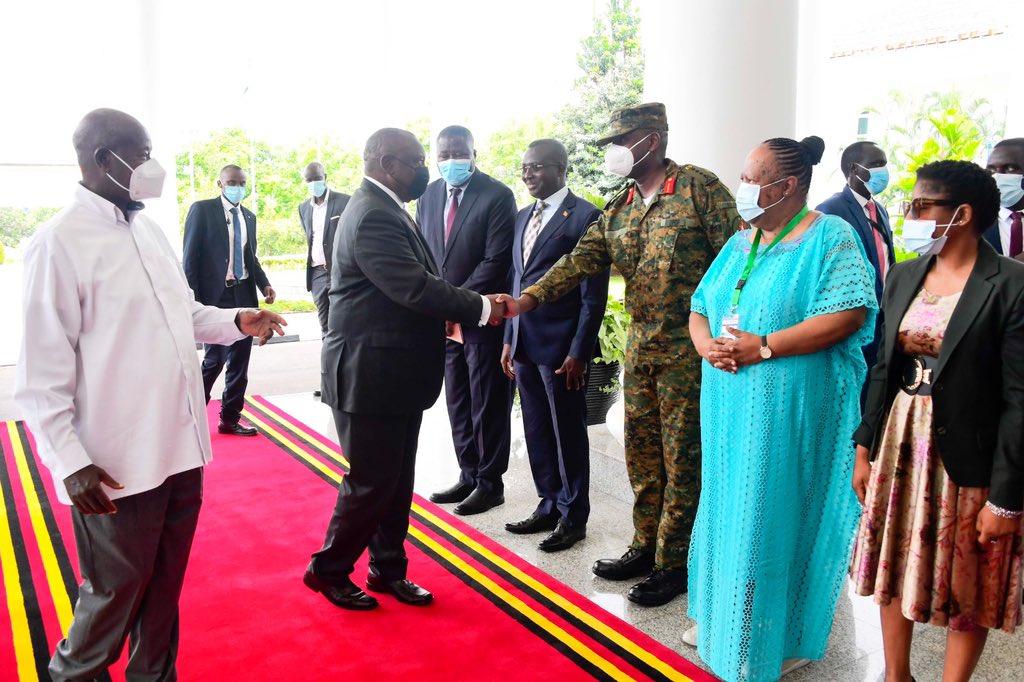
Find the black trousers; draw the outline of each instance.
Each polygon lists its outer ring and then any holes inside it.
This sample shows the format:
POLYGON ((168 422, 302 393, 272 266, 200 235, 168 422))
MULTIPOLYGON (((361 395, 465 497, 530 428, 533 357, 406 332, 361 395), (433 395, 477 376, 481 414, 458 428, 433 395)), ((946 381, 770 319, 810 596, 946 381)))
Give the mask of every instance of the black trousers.
POLYGON ((446 348, 445 391, 455 450, 460 467, 460 482, 490 491, 503 491, 502 477, 508 467, 511 437, 510 415, 512 403, 513 386, 500 367, 502 343, 464 344, 448 341, 446 348))
MULTIPOLYGON (((206 344, 202 368, 206 402, 209 403, 213 386, 226 364, 227 368, 220 415, 220 420, 227 424, 238 424, 244 404, 244 399, 248 381, 247 373, 253 342, 250 337, 246 337, 230 345, 206 344)), ((251 280, 247 279, 237 286, 226 289, 216 307, 225 308, 256 307, 258 304, 251 280)))
POLYGON ((329 300, 330 274, 322 267, 319 266, 312 269, 312 278, 311 289, 312 297, 317 309, 318 317, 322 333, 322 336, 326 336, 329 313, 329 300))
POLYGON ((366 415, 332 410, 341 448, 350 465, 350 470, 343 479, 322 548, 312 555, 311 570, 322 580, 336 584, 345 580, 352 572, 356 561, 368 548, 370 557, 370 573, 387 581, 405 579, 408 564, 404 545, 409 523, 409 513, 413 496, 415 462, 422 412, 399 415, 366 415))
POLYGON ((541 500, 537 511, 546 515, 556 511, 572 526, 586 525, 589 515, 590 450, 586 419, 585 389, 571 390, 566 387, 565 375, 555 374, 556 367, 533 364, 524 353, 517 353, 514 364, 523 417, 525 437, 531 469, 537 492, 541 500))

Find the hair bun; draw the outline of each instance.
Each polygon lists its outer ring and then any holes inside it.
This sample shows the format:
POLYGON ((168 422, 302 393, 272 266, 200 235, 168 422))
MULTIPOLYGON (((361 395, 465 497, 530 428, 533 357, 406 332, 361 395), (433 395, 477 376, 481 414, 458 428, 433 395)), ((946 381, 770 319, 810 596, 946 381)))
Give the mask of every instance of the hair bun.
POLYGON ((825 144, 822 138, 815 136, 810 136, 802 139, 799 144, 806 154, 811 164, 816 165, 821 161, 825 148, 825 144))

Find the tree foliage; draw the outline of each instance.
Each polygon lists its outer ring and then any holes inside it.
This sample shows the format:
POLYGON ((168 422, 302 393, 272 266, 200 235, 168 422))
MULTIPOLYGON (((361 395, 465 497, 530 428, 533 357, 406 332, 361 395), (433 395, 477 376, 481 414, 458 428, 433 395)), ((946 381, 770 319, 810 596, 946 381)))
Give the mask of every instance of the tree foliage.
POLYGON ((0 244, 9 247, 18 247, 19 243, 34 232, 36 228, 48 220, 60 210, 58 207, 51 207, 28 209, 12 207, 0 207, 0 244))
POLYGON ((574 85, 572 99, 557 115, 557 137, 565 143, 569 153, 570 167, 582 191, 607 199, 623 184, 621 179, 603 171, 603 152, 594 144, 606 128, 611 112, 616 108, 641 103, 643 91, 644 56, 640 40, 640 13, 631 0, 608 0, 608 10, 594 20, 594 32, 582 40, 577 60, 582 73, 574 85))

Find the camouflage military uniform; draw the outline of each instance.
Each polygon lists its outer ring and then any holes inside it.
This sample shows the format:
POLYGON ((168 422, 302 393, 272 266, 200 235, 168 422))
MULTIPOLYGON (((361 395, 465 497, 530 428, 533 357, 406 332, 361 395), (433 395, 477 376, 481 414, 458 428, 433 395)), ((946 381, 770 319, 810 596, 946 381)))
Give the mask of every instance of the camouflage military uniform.
POLYGON ((572 253, 562 258, 537 284, 523 291, 543 303, 557 299, 586 279, 613 264, 626 280, 625 306, 632 317, 625 356, 625 451, 627 468, 634 493, 634 549, 655 550, 657 568, 684 568, 700 492, 700 430, 699 397, 701 360, 691 344, 688 327, 690 297, 710 264, 739 223, 733 196, 711 172, 689 165, 681 166, 667 160, 666 181, 650 206, 646 206, 633 182, 609 202, 600 221, 591 226, 572 253))

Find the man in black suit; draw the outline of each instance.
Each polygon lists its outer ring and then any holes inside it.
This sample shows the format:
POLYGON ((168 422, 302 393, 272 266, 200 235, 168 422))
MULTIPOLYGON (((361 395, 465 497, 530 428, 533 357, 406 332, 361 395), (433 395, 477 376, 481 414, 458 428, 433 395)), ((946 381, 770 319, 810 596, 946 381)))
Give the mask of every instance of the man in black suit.
MULTIPOLYGON (((267 303, 273 303, 276 295, 256 256, 256 215, 239 204, 246 194, 246 175, 238 165, 227 165, 221 171, 217 184, 222 191, 220 197, 194 202, 186 216, 183 253, 183 266, 189 285, 199 303, 225 308, 258 307, 257 289, 262 292, 267 303)), ((252 346, 252 339, 245 338, 230 345, 206 344, 202 370, 206 400, 208 404, 214 383, 227 363, 218 431, 223 434, 256 436, 256 429, 239 423, 247 381, 247 372, 252 346)))
MULTIPOLYGON (((441 131, 437 140, 437 161, 442 178, 432 183, 417 204, 417 220, 445 281, 481 293, 500 291, 507 285, 516 213, 515 201, 511 190, 475 167, 475 152, 472 134, 463 126, 450 126, 441 131)), ((461 328, 462 342, 448 340, 444 383, 455 451, 461 469, 459 481, 452 487, 430 496, 435 503, 459 503, 454 513, 466 515, 484 512, 504 502, 502 478, 509 461, 512 387, 500 369, 503 329, 490 327, 482 329, 461 328)))
MULTIPOLYGON (((504 526, 510 532, 522 534, 553 530, 538 546, 545 552, 566 550, 585 537, 589 511, 589 440, 587 431, 585 390, 587 365, 594 355, 608 294, 609 273, 608 269, 584 282, 555 303, 507 321, 501 359, 504 372, 518 384, 528 453, 536 489, 541 501, 529 518, 504 526)), ((543 139, 531 142, 522 160, 522 179, 536 203, 520 211, 515 224, 511 289, 514 297, 541 278, 555 262, 572 251, 589 226, 598 220, 602 212, 594 205, 572 194, 565 182, 568 159, 565 147, 555 139, 543 139)))
MULTIPOLYGON (((867 141, 860 141, 849 145, 842 153, 840 167, 847 183, 842 190, 817 206, 817 211, 843 218, 853 227, 864 248, 867 259, 875 272, 875 291, 878 302, 882 300, 883 284, 888 271, 895 263, 895 254, 891 224, 885 207, 873 198, 887 187, 889 179, 886 154, 877 144, 867 141)), ((863 347, 863 351, 868 367, 872 367, 876 360, 882 322, 881 316, 877 316, 873 341, 863 347)), ((866 395, 866 384, 862 400, 866 395)))
POLYGON ((358 588, 349 577, 359 556, 369 548, 370 562, 367 589, 391 594, 404 603, 422 606, 431 602, 432 594, 406 579, 407 561, 404 546, 413 491, 415 458, 422 413, 438 399, 443 375, 446 319, 472 327, 501 324, 506 306, 444 282, 426 244, 403 204, 422 195, 429 178, 422 146, 410 132, 386 127, 370 136, 364 152, 365 179, 353 195, 342 217, 333 249, 328 330, 322 349, 322 400, 332 408, 341 447, 351 466, 342 483, 323 547, 313 555, 303 583, 341 608, 360 610, 376 608, 378 602, 358 588))
MULTIPOLYGON (((304 178, 311 196, 299 206, 299 216, 307 240, 307 257, 306 280, 307 291, 311 292, 317 309, 322 335, 326 336, 329 311, 329 291, 333 241, 341 214, 350 199, 349 195, 329 190, 324 166, 318 162, 308 164, 304 172, 304 178)), ((314 396, 320 397, 320 390, 314 390, 314 396)))
POLYGON ((986 167, 995 179, 1000 191, 1000 208, 996 221, 984 232, 984 237, 998 253, 1014 258, 1024 254, 1024 227, 1022 219, 1024 215, 1024 138, 1008 138, 997 143, 990 154, 986 167))

